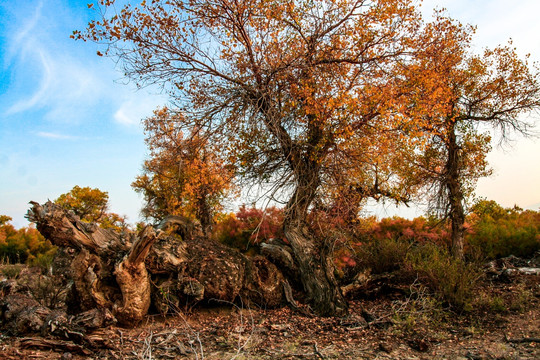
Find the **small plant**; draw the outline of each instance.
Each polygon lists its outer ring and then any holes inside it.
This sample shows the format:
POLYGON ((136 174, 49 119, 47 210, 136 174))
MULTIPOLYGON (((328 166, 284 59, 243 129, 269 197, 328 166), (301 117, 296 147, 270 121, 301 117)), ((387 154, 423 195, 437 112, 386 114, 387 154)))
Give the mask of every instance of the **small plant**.
POLYGON ((399 325, 400 329, 405 332, 414 332, 417 328, 419 324, 423 324, 442 321, 444 317, 444 309, 440 301, 430 295, 428 288, 416 281, 414 281, 409 290, 409 294, 404 300, 396 301, 392 305, 394 321, 399 325))
POLYGON ((530 288, 526 288, 523 284, 518 285, 516 293, 512 299, 509 306, 509 310, 518 312, 522 313, 526 311, 531 307, 535 300, 535 296, 533 292, 530 288))
POLYGON ((6 278, 11 279, 17 279, 21 272, 26 266, 22 264, 8 264, 0 266, 0 271, 6 278))
POLYGON ((371 241, 363 244, 358 248, 357 255, 360 261, 360 266, 363 268, 369 268, 375 274, 390 272, 401 269, 403 266, 406 255, 409 250, 410 246, 409 242, 393 238, 387 238, 376 241, 371 241))
POLYGON ((481 277, 481 272, 478 265, 459 259, 453 257, 445 250, 434 244, 425 244, 415 248, 407 254, 406 265, 408 271, 418 276, 419 280, 431 289, 437 298, 451 306, 458 311, 468 311, 472 310, 473 291, 478 281, 481 277))
POLYGON ((19 284, 27 288, 32 297, 42 305, 52 309, 60 308, 65 305, 68 294, 71 289, 70 284, 66 284, 60 276, 56 275, 44 275, 40 273, 42 269, 36 268, 30 268, 22 273, 21 274, 18 280, 19 284))
POLYGON ((490 304, 490 309, 492 312, 499 313, 506 313, 508 309, 507 308, 504 299, 498 296, 496 296, 491 299, 490 304))

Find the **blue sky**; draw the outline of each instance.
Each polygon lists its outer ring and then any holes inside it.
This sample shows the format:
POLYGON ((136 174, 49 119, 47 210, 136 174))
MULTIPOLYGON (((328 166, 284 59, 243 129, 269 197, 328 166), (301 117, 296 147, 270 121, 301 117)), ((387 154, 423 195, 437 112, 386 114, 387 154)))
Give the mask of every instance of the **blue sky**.
MULTIPOLYGON (((87 8, 87 0, 78 1, 54 0, 5 0, 0 2, 0 213, 11 216, 16 227, 28 225, 23 217, 31 200, 42 202, 69 191, 74 185, 97 187, 109 193, 112 212, 127 215, 130 222, 137 221, 141 203, 139 196, 131 189, 130 184, 139 172, 146 153, 140 120, 151 114, 153 109, 168 102, 166 97, 151 89, 135 91, 134 86, 125 83, 112 60, 96 56, 97 44, 72 41, 69 36, 74 29, 82 29, 95 13, 87 8)), ((507 1, 493 0, 426 0, 423 7, 445 6, 452 17, 479 26, 475 42, 478 49, 504 43, 511 37, 520 54, 531 53, 531 60, 540 61, 540 23, 536 20, 540 10, 540 2, 536 0, 516 0, 509 6, 507 1)), ((493 151, 489 158, 495 171, 494 177, 480 181, 477 194, 497 201, 506 206, 516 203, 521 206, 538 208, 540 204, 540 141, 518 139, 510 149, 493 151)), ((389 206, 375 211, 381 215, 392 215, 401 210, 389 206)))

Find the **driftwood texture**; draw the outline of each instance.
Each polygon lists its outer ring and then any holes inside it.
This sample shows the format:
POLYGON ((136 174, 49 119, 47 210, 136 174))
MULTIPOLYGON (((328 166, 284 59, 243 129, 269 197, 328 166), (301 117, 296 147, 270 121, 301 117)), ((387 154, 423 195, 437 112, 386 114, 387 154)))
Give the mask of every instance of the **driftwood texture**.
POLYGON ((146 315, 152 305, 156 310, 165 313, 187 306, 202 300, 214 300, 230 302, 239 300, 260 306, 277 306, 283 301, 283 275, 275 266, 263 257, 248 258, 237 251, 204 237, 198 225, 182 217, 168 217, 156 228, 149 226, 137 233, 128 232, 120 233, 101 228, 95 224, 84 223, 74 214, 49 201, 43 205, 33 202, 27 215, 28 219, 36 224, 38 230, 55 245, 60 248, 54 271, 61 273, 74 284, 68 301, 70 311, 80 313, 94 309, 108 310, 123 325, 136 324, 146 315))

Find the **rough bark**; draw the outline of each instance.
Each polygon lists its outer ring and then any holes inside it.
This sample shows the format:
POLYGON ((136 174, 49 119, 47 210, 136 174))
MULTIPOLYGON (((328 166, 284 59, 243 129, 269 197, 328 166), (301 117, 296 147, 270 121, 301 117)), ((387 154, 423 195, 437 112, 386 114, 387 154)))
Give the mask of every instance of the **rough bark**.
POLYGON ((293 251, 293 255, 299 272, 301 282, 315 312, 322 316, 345 316, 348 311, 348 305, 334 276, 334 266, 329 244, 325 244, 325 239, 315 239, 310 233, 306 225, 308 209, 314 198, 318 183, 317 172, 308 169, 306 179, 299 184, 287 206, 284 224, 284 233, 293 251))
POLYGON ((283 296, 281 272, 269 261, 261 257, 251 259, 234 250, 204 237, 199 225, 181 217, 167 217, 157 228, 147 227, 138 233, 125 232, 121 234, 100 228, 96 225, 84 223, 75 215, 50 202, 43 205, 33 202, 28 215, 29 220, 36 223, 37 229, 54 244, 60 247, 55 271, 60 272, 73 283, 73 290, 69 300, 69 311, 75 314, 94 309, 109 310, 121 324, 130 325, 137 323, 147 314, 152 303, 160 311, 169 312, 202 300, 214 299, 233 302, 241 297, 244 304, 248 302, 263 306, 276 306, 281 303, 283 296))
MULTIPOLYGON (((285 209, 284 234, 290 245, 295 266, 298 270, 301 283, 316 313, 323 316, 344 316, 348 311, 348 305, 333 274, 334 268, 330 252, 323 240, 314 238, 306 228, 306 223, 308 211, 315 198, 321 183, 320 177, 322 172, 319 160, 327 155, 327 146, 322 127, 315 116, 308 116, 306 144, 295 140, 283 125, 280 113, 275 107, 273 99, 265 95, 267 89, 257 74, 259 70, 255 65, 254 69, 259 90, 252 94, 267 129, 279 145, 282 159, 286 159, 286 165, 291 174, 291 178, 294 179, 295 189, 285 209)), ((278 256, 285 260, 283 256, 278 256)))
POLYGON ((302 284, 315 312, 319 315, 324 316, 342 316, 347 314, 348 309, 348 305, 335 278, 333 273, 334 267, 328 251, 324 249, 324 245, 319 245, 309 236, 305 227, 299 226, 287 226, 285 229, 285 236, 292 245, 302 284))

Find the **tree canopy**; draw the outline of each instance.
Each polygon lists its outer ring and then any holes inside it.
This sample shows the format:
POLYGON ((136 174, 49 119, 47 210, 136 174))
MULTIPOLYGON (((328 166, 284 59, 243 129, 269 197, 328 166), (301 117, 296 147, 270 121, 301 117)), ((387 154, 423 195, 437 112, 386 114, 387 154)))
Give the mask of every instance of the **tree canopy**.
POLYGON ((127 225, 125 217, 119 215, 108 211, 109 203, 109 197, 107 192, 102 191, 98 188, 82 187, 76 185, 68 192, 61 195, 54 201, 64 209, 73 211, 82 221, 98 223, 103 228, 110 228, 118 230, 126 229, 127 225))
POLYGON ((426 25, 419 38, 425 45, 416 51, 413 63, 406 69, 405 101, 407 107, 404 113, 413 119, 425 140, 417 151, 404 154, 415 168, 412 172, 414 178, 426 189, 432 211, 450 219, 452 228, 452 246, 454 255, 463 257, 463 244, 466 200, 472 196, 478 179, 491 173, 485 158, 490 149, 491 136, 487 131, 491 129, 500 130, 504 142, 512 131, 522 135, 529 135, 532 124, 526 116, 540 108, 540 73, 530 69, 526 59, 521 59, 511 45, 487 49, 481 54, 474 54, 470 48, 474 29, 439 14, 436 21, 426 25))
POLYGON ((199 220, 205 232, 213 223, 215 215, 221 208, 221 203, 232 188, 232 180, 234 173, 232 166, 226 166, 225 162, 220 156, 219 151, 204 138, 199 135, 196 128, 186 135, 176 125, 184 120, 182 114, 171 113, 166 107, 155 111, 154 116, 148 118, 143 121, 146 137, 145 141, 150 152, 149 157, 143 164, 143 173, 137 177, 132 186, 136 191, 144 195, 145 203, 142 212, 144 217, 158 221, 169 215, 180 215, 199 220))

